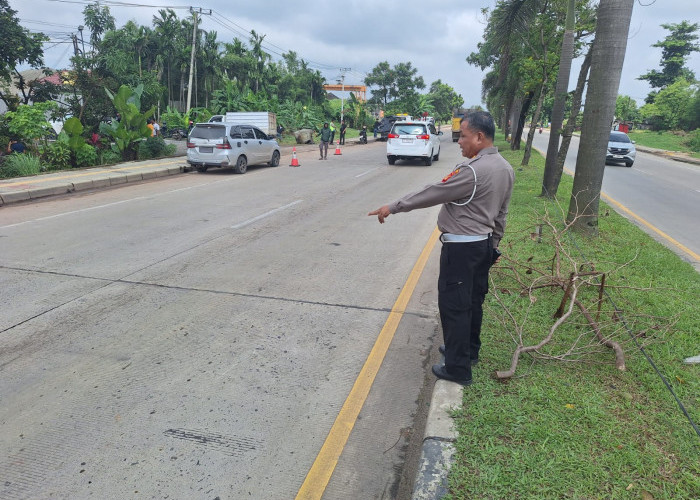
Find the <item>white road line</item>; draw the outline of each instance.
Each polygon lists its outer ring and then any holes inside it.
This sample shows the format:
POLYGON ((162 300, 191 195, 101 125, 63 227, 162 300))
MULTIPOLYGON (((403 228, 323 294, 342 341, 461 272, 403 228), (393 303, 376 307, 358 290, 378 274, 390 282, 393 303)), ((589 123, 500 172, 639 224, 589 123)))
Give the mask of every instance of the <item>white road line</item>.
POLYGON ((302 202, 304 200, 296 200, 296 201, 269 211, 265 213, 247 220, 235 225, 231 226, 232 229, 238 229, 246 226, 280 211, 295 205, 302 202))
POLYGON ((358 178, 367 174, 381 167, 378 167, 371 169, 363 173, 356 175, 355 178, 358 178))

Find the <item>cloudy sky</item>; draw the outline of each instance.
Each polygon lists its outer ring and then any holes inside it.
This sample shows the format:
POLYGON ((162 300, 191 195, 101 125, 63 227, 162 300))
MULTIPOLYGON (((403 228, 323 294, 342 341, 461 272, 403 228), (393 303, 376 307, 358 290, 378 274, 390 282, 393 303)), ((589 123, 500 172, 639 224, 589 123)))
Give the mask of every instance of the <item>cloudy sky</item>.
MULTIPOLYGON (((322 73, 329 83, 335 83, 344 68, 351 68, 344 73, 346 84, 360 84, 368 72, 380 62, 387 61, 392 65, 402 62, 411 62, 428 86, 438 79, 454 88, 464 99, 467 106, 481 103, 482 71, 465 63, 466 58, 482 39, 485 20, 480 9, 495 6, 495 0, 459 0, 383 2, 362 0, 335 2, 317 0, 236 2, 217 0, 205 0, 195 5, 179 0, 158 1, 146 0, 104 1, 100 4, 109 6, 119 28, 130 19, 148 27, 160 8, 173 7, 180 18, 187 16, 189 5, 212 10, 212 14, 203 16, 202 29, 217 31, 219 41, 229 41, 235 37, 247 41, 250 29, 266 37, 263 45, 275 58, 286 51, 294 51, 322 73)), ((631 96, 641 105, 650 89, 646 83, 635 79, 650 69, 658 69, 662 49, 650 47, 669 33, 660 24, 700 20, 700 0, 635 0, 624 67, 619 92, 631 96)), ((77 33, 77 27, 84 23, 82 11, 89 2, 82 0, 10 0, 10 6, 15 10, 23 26, 33 31, 41 31, 52 37, 45 53, 45 63, 52 68, 68 68, 73 46, 67 42, 70 33, 77 33)), ((700 77, 700 52, 688 59, 687 65, 700 77)), ((575 85, 578 70, 575 66, 571 78, 571 88, 575 85)))

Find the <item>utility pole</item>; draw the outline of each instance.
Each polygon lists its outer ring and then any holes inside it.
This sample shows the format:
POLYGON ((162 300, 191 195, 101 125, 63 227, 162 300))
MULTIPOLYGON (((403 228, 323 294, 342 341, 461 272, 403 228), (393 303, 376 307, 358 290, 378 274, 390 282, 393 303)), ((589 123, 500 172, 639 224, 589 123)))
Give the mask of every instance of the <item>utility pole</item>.
POLYGON ((84 26, 80 25, 78 28, 79 32, 80 32, 80 36, 82 48, 82 54, 85 55, 84 44, 83 36, 83 32, 84 26))
MULTIPOLYGON (((193 84, 194 68, 198 22, 198 12, 201 14, 206 14, 201 7, 197 10, 191 7, 190 6, 190 11, 193 15, 193 32, 189 76, 187 98, 186 114, 188 113, 191 106, 192 88, 193 84)), ((209 8, 208 15, 212 15, 212 10, 209 8)))
POLYGON ((339 68, 341 72, 340 80, 341 81, 337 83, 341 83, 342 87, 341 104, 341 124, 344 118, 344 88, 345 72, 349 71, 352 69, 350 68, 339 68))

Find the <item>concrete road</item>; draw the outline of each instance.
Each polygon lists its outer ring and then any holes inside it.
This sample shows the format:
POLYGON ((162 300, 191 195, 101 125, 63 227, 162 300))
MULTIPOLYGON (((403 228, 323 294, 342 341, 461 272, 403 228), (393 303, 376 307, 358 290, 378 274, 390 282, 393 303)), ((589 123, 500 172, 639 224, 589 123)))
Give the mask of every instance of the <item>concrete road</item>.
MULTIPOLYGON (((622 165, 606 165, 602 188, 603 200, 612 205, 616 210, 636 223, 644 230, 700 270, 700 227, 697 222, 700 217, 700 166, 685 163, 638 151, 634 165, 630 169, 622 165)), ((580 138, 574 136, 564 165, 570 172, 574 172, 580 138)), ((536 133, 533 145, 544 154, 547 148, 548 132, 542 134, 536 133)))
POLYGON ((372 209, 445 176, 460 159, 458 146, 443 136, 441 159, 428 168, 418 163, 386 164, 384 143, 345 147, 341 154, 320 162, 315 152, 298 155, 301 166, 253 167, 243 176, 224 170, 187 174, 110 190, 3 208, 0 212, 0 272, 4 302, 0 329, 0 498, 108 498, 289 499, 303 496, 328 499, 407 497, 417 424, 425 410, 425 393, 435 380, 425 370, 437 355, 436 280, 438 254, 427 244, 434 230, 438 208, 390 217, 384 226, 365 214, 372 209), (390 314, 405 283, 417 279, 408 304, 390 314), (424 249, 429 257, 424 272, 413 268, 424 249), (401 317, 394 334, 386 320, 401 317), (389 347, 375 346, 378 338, 390 339, 389 347), (348 402, 365 388, 368 394, 348 402), (366 366, 377 366, 376 377, 366 366))

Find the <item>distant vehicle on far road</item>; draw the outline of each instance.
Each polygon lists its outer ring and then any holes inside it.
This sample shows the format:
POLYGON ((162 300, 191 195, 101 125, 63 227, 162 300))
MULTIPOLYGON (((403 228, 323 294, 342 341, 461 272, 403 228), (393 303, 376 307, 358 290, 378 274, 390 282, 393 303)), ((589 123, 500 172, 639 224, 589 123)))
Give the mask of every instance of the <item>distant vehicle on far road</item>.
POLYGON ((636 157, 636 149, 633 141, 623 132, 615 131, 611 131, 607 147, 606 164, 611 163, 624 163, 628 167, 632 167, 636 157))

